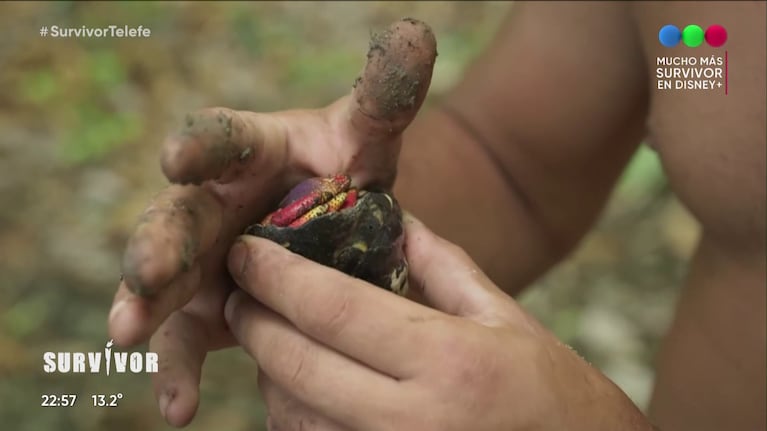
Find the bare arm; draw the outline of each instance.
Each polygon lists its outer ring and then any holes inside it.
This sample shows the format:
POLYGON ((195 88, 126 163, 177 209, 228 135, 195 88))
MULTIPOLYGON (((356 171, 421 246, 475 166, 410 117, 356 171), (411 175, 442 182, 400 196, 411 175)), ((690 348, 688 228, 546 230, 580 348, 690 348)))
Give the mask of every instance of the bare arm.
POLYGON ((493 279, 508 292, 515 293, 570 251, 596 219, 616 180, 643 135, 647 102, 645 74, 641 48, 625 4, 596 3, 588 7, 563 3, 532 2, 515 4, 507 21, 489 48, 469 69, 465 77, 435 109, 420 118, 408 129, 400 160, 396 192, 404 206, 431 226, 437 233, 464 247, 493 279))

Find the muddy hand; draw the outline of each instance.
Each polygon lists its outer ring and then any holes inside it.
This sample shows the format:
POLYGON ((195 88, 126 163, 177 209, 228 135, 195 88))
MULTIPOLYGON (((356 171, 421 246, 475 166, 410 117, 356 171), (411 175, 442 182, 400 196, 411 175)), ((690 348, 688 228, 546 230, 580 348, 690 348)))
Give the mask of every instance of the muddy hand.
POLYGON ((366 283, 308 260, 262 238, 245 237, 233 247, 229 257, 230 270, 242 289, 232 292, 224 313, 235 337, 259 365, 259 384, 269 413, 271 430, 311 431, 388 430, 496 431, 595 430, 651 431, 650 424, 628 397, 612 382, 565 345, 492 282, 461 248, 435 235, 417 219, 405 217, 406 252, 413 288, 421 291, 430 308, 379 289, 366 288, 366 283))
POLYGON ((123 276, 109 317, 109 332, 117 344, 127 347, 150 339, 150 349, 160 354, 160 372, 152 378, 162 414, 171 425, 182 426, 192 420, 198 404, 200 371, 206 352, 235 343, 223 317, 224 303, 234 285, 226 269, 225 257, 234 238, 269 209, 294 184, 307 177, 342 172, 350 173, 356 186, 392 186, 401 142, 401 133, 413 119, 426 95, 436 54, 436 43, 430 28, 417 20, 403 19, 372 39, 367 62, 351 93, 324 109, 287 111, 265 114, 211 108, 188 115, 180 131, 164 142, 161 162, 163 171, 172 184, 149 203, 129 241, 123 259, 123 276))

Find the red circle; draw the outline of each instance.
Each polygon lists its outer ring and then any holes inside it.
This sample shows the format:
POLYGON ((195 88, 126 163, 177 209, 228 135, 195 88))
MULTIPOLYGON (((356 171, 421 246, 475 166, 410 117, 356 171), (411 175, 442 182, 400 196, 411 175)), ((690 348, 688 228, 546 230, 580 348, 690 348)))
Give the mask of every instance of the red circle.
POLYGON ((713 47, 718 47, 723 46, 727 39, 727 33, 724 27, 720 25, 710 25, 707 29, 705 33, 705 39, 708 44, 713 47))

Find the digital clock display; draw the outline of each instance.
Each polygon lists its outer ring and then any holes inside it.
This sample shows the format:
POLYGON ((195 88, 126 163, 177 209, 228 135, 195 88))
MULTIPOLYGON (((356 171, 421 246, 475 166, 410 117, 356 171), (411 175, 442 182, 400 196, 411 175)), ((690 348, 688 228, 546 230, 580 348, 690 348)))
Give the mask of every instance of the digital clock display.
POLYGON ((75 404, 78 398, 76 394, 42 394, 41 397, 41 407, 73 407, 75 404))

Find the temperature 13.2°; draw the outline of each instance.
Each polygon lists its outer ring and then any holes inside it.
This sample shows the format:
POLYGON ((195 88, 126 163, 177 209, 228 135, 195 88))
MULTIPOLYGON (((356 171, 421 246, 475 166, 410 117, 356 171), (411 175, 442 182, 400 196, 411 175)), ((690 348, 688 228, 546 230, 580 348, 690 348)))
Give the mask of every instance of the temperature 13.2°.
POLYGON ((120 401, 123 397, 123 393, 115 393, 113 394, 95 394, 91 395, 92 403, 94 407, 117 407, 120 401))

